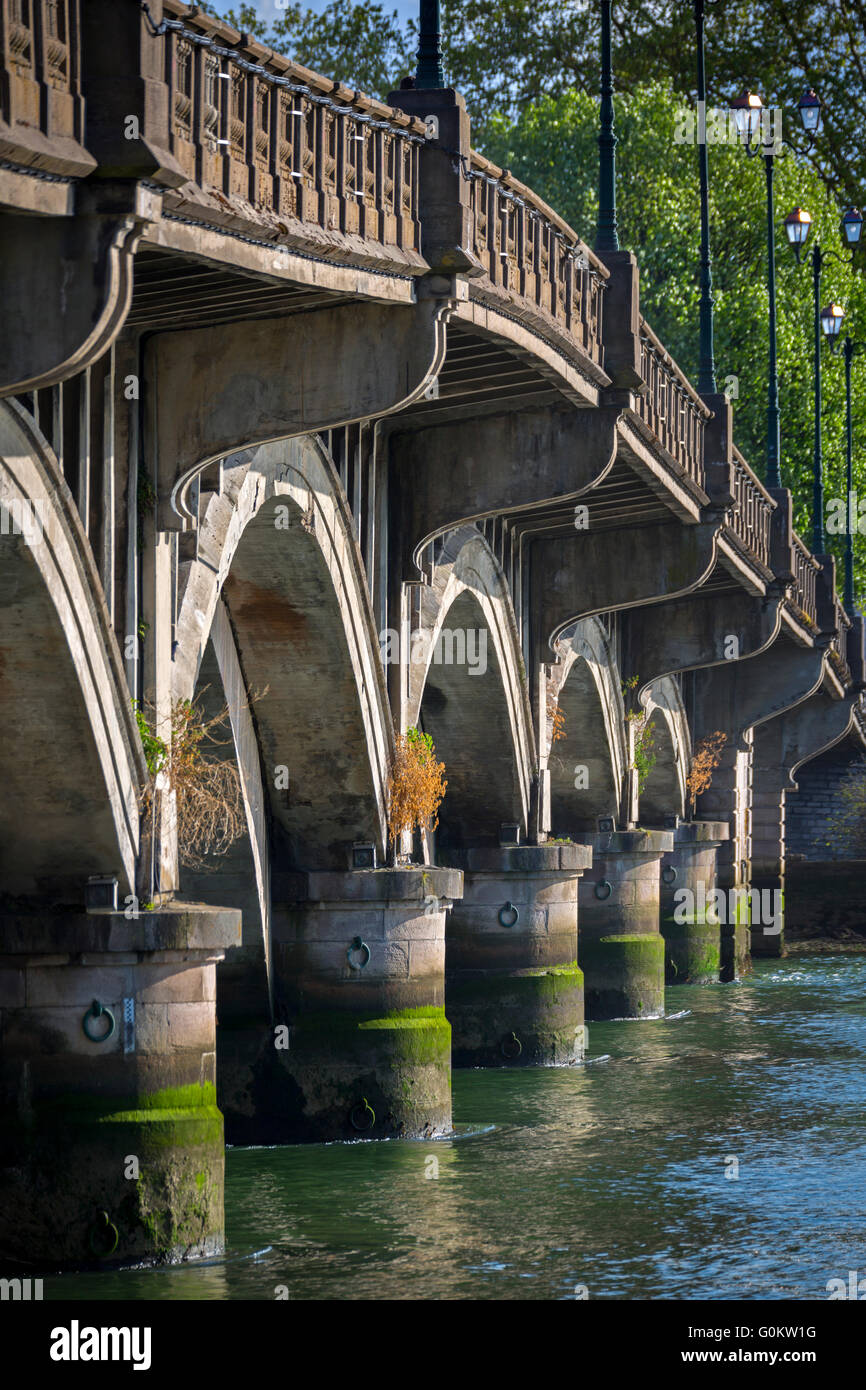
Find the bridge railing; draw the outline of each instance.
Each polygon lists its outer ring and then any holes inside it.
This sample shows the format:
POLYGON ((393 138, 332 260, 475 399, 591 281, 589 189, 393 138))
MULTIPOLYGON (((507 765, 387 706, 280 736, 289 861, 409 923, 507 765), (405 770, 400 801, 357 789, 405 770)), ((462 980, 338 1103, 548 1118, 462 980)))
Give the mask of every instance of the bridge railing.
POLYGON ((83 112, 80 81, 81 0, 0 0, 0 159, 24 165, 36 165, 48 172, 79 174, 88 173, 95 162, 81 147, 83 112))
POLYGON ((474 151, 470 161, 470 210, 473 229, 473 250, 491 284, 507 296, 518 299, 510 311, 520 316, 520 299, 530 311, 539 310, 570 335, 597 366, 602 367, 602 294, 609 272, 569 225, 519 180, 474 151))
POLYGON ((795 583, 794 602, 807 619, 810 627, 817 629, 817 574, 820 568, 808 548, 796 532, 791 532, 791 550, 795 583))
POLYGON ((848 630, 851 626, 851 622, 838 595, 834 593, 835 628, 833 638, 830 645, 830 660, 840 680, 845 684, 850 684, 852 675, 848 659, 848 630))
POLYGON ((165 0, 165 80, 169 89, 171 151, 189 178, 206 190, 244 199, 257 209, 408 250, 419 252, 418 160, 426 129, 421 121, 319 76, 251 40, 242 44, 235 30, 177 0, 165 0))
POLYGON ((769 568, 770 561, 770 542, 772 514, 776 504, 738 449, 734 446, 733 453, 732 488, 735 498, 731 519, 732 529, 747 550, 769 568))
POLYGON ((666 450, 683 468, 698 486, 704 487, 704 423, 710 413, 682 371, 642 316, 640 322, 640 374, 647 388, 646 394, 636 397, 638 414, 666 450))

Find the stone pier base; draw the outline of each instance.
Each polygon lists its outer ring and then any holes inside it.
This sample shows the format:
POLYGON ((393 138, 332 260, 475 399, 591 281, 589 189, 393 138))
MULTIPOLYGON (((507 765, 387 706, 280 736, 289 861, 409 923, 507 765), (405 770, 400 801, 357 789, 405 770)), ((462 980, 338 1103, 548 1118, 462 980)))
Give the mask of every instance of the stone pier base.
POLYGON ((580 876, 591 862, 591 852, 586 846, 569 844, 469 849, 463 853, 464 897, 454 908, 448 924, 446 947, 446 1009, 453 1032, 453 1061, 455 1066, 553 1065, 578 1061, 583 1052, 583 974, 577 963, 577 887, 580 876))
POLYGON ((223 1246, 224 1135, 215 1092, 215 968, 225 949, 240 940, 240 913, 194 904, 174 904, 129 920, 117 912, 70 913, 64 916, 5 915, 0 920, 0 1021, 3 1042, 0 1066, 0 1259, 47 1269, 174 1261, 217 1253, 223 1246))
MULTIPOLYGON (((276 1025, 264 1037, 240 1036, 235 1069, 224 1085, 228 1132, 239 1142, 291 1142, 390 1137, 428 1137, 451 1132, 451 1032, 444 1010, 445 914, 462 889, 462 876, 457 870, 413 867, 298 875, 297 898, 291 903, 281 889, 273 908, 276 1025)), ((230 1038, 224 1051, 229 1064, 232 1042, 230 1038)))
POLYGON ((734 924, 723 924, 713 912, 710 894, 715 890, 718 846, 730 836, 727 822, 695 821, 679 825, 674 832, 674 850, 662 860, 660 890, 660 929, 665 941, 665 978, 668 985, 687 983, 705 983, 719 980, 722 962, 722 936, 734 933, 734 924), (692 896, 684 900, 681 890, 685 890, 692 896), (705 906, 709 901, 711 910, 708 914, 705 906))
POLYGON ((584 972, 586 1015, 589 1020, 652 1017, 664 1013, 665 943, 659 931, 659 877, 661 856, 674 850, 673 832, 634 830, 584 836, 593 851, 593 870, 581 880, 579 890, 579 958, 584 972))

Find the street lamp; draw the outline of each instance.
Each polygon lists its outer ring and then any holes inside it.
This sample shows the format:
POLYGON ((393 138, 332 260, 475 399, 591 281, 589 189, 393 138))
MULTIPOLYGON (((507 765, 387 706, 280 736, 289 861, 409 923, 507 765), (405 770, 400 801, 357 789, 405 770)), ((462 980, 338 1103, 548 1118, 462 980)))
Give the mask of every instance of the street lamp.
POLYGON ((845 212, 840 223, 840 228, 845 244, 853 250, 860 243, 863 221, 862 213, 858 208, 852 207, 845 212))
POLYGON ((774 223, 774 145, 769 139, 753 146, 752 142, 761 132, 763 104, 759 95, 745 90, 731 103, 739 136, 749 156, 763 152, 766 178, 768 291, 769 305, 769 361, 765 481, 768 487, 781 488, 780 463, 780 431, 779 386, 777 359, 777 328, 774 223))
MULTIPOLYGON (((701 238, 700 255, 699 350, 698 390, 702 394, 716 393, 712 281, 709 230, 709 182, 706 132, 704 128, 703 139, 698 138, 701 238)), ((694 11, 696 26, 698 112, 706 111, 706 91, 704 37, 704 0, 694 0, 694 11)))
POLYGON ((800 254, 810 233, 812 221, 811 215, 807 211, 797 207, 785 219, 784 225, 789 242, 793 249, 798 263, 800 263, 800 254))
MULTIPOLYGON (((821 309, 820 302, 822 269, 826 258, 831 257, 845 264, 844 258, 832 251, 824 251, 817 242, 813 247, 811 257, 813 280, 814 315, 813 326, 814 348, 814 424, 812 549, 815 554, 824 554, 822 431, 821 359, 820 352, 822 331, 832 346, 838 338, 845 312, 843 307, 834 302, 821 309)), ((789 243, 794 251, 798 264, 812 225, 811 215, 805 210, 798 207, 787 215, 784 224, 789 243)), ((846 225, 844 216, 842 222, 843 233, 852 249, 856 247, 863 221, 852 219, 846 225), (846 236, 845 227, 851 227, 851 236, 846 236)))
MULTIPOLYGON (((780 464, 780 424, 778 367, 774 221, 774 170, 775 144, 766 129, 759 144, 757 138, 762 131, 764 108, 760 96, 745 89, 731 104, 738 133, 748 155, 764 154, 767 202, 767 246, 769 314, 769 356, 766 461, 766 482, 768 487, 781 487, 780 464)), ((821 105, 819 99, 811 88, 803 94, 798 106, 803 126, 809 136, 808 149, 822 128, 821 105)), ((785 222, 791 244, 801 247, 808 235, 809 223, 801 223, 796 227, 785 222), (800 238, 795 243, 792 231, 800 238)))
POLYGON ((852 465, 852 361, 855 353, 863 351, 863 345, 854 343, 850 336, 846 336, 843 349, 845 365, 846 408, 846 540, 844 574, 844 606, 849 617, 855 617, 853 578, 853 525, 852 512, 853 490, 852 465))
POLYGON ((812 88, 807 88, 799 102, 798 107, 804 129, 812 137, 823 130, 823 122, 820 99, 812 88))
POLYGON ((419 36, 418 59, 415 82, 416 88, 430 90, 443 89, 445 85, 442 63, 440 14, 439 0, 421 0, 419 16, 419 36))
POLYGON ((844 307, 834 302, 823 308, 820 312, 820 325, 825 336, 829 341, 832 350, 840 332, 845 313, 844 307))

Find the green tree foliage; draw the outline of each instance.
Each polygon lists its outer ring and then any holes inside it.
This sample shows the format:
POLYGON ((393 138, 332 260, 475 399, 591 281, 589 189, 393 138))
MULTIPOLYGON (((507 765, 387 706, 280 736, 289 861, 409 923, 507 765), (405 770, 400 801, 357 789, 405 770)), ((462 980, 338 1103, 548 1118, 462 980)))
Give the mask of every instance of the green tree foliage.
MULTIPOLYGON (((861 135, 866 121, 866 0, 722 0, 705 0, 705 31, 709 104, 723 107, 746 85, 759 92, 766 104, 782 106, 788 114, 786 136, 803 152, 807 143, 795 108, 806 84, 813 86, 824 103, 825 131, 807 158, 841 202, 858 204, 865 194, 866 156, 861 135)), ((496 111, 514 115, 543 96, 555 96, 576 90, 594 94, 599 90, 599 5, 572 0, 445 0, 443 26, 448 77, 466 94, 478 130, 496 111)), ((617 89, 626 95, 657 79, 686 99, 696 96, 695 28, 692 3, 683 0, 619 0, 613 7, 614 72, 617 89)))
POLYGON ((344 3, 334 0, 319 14, 300 4, 290 4, 270 26, 260 18, 255 6, 247 3, 232 7, 212 3, 202 4, 201 8, 225 19, 235 27, 256 37, 305 66, 354 88, 382 98, 398 86, 401 78, 414 70, 416 42, 402 28, 396 11, 389 12, 382 3, 344 3))

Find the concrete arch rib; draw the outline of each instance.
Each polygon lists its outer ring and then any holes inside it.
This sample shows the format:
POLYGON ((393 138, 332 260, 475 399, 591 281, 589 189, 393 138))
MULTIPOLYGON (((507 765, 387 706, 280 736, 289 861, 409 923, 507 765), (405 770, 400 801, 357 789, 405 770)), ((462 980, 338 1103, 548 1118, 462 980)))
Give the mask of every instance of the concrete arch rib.
POLYGON ((673 814, 684 816, 686 804, 686 781, 691 763, 691 735, 678 684, 674 678, 667 676, 654 681, 648 688, 642 700, 648 719, 655 724, 655 763, 648 777, 640 801, 641 822, 659 826, 664 816, 673 814))
POLYGON ((16 739, 4 739, 0 760, 0 782, 4 790, 0 815, 0 889, 17 895, 58 894, 81 904, 86 877, 97 874, 117 875, 123 893, 133 892, 139 843, 139 794, 147 772, 117 645, 87 536, 52 450, 26 410, 15 400, 0 402, 0 500, 3 517, 0 566, 0 708, 5 726, 16 730, 16 739))
POLYGON ((497 842, 499 823, 518 821, 525 835, 529 823, 531 791, 536 762, 529 696, 515 617, 505 574, 483 536, 471 525, 449 534, 439 555, 430 585, 415 591, 421 596, 409 639, 409 682, 404 715, 406 727, 420 723, 434 738, 438 754, 445 763, 449 787, 440 817, 445 839, 497 842))
POLYGON ((552 828, 555 834, 568 835, 575 831, 595 832, 599 815, 617 815, 627 763, 623 702, 616 659, 603 621, 596 617, 581 620, 558 641, 559 659, 549 670, 546 684, 543 720, 547 730, 542 765, 549 768, 552 828), (551 742, 553 709, 562 711, 563 736, 551 742))
POLYGON ((305 437, 263 445, 232 456, 220 469, 220 492, 203 498, 197 558, 184 566, 178 618, 174 697, 191 699, 220 598, 225 603, 248 693, 267 691, 252 707, 273 823, 286 833, 281 861, 302 868, 347 868, 350 841, 367 838, 385 852, 387 779, 393 748, 393 735, 364 568, 346 502, 327 452, 318 440, 305 437), (288 768, 289 794, 275 788, 275 768, 288 768))

